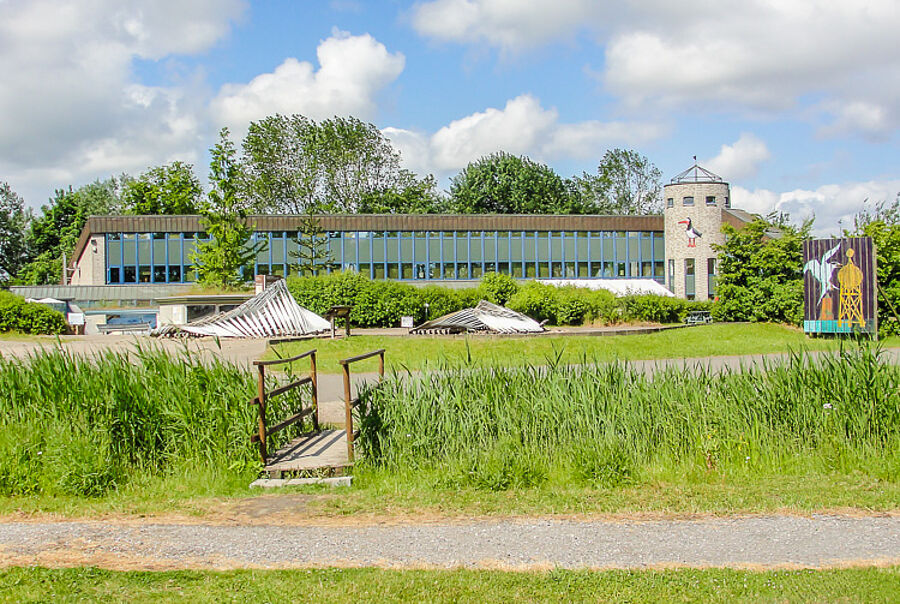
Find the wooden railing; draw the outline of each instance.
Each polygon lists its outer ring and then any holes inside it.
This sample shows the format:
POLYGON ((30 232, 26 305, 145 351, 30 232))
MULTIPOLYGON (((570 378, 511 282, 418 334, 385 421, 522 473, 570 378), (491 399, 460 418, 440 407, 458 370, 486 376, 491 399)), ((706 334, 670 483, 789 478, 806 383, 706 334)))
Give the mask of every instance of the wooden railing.
POLYGON ((352 398, 350 374, 350 364, 376 356, 379 356, 379 381, 383 380, 384 374, 384 359, 385 350, 381 349, 339 361, 343 371, 346 429, 348 453, 348 461, 352 463, 354 459, 354 441, 360 431, 353 429, 353 410, 359 403, 359 397, 352 398))
POLYGON ((258 368, 258 395, 248 402, 258 405, 258 433, 251 435, 251 442, 258 442, 261 461, 265 464, 267 460, 267 437, 301 420, 308 415, 312 415, 314 430, 318 433, 318 400, 316 354, 316 349, 289 358, 266 361, 254 361, 253 365, 258 368), (266 411, 268 399, 282 394, 305 384, 311 384, 311 407, 303 409, 284 420, 270 427, 267 426, 266 411), (306 357, 310 357, 310 371, 308 376, 266 392, 265 373, 267 367, 295 362, 306 357))

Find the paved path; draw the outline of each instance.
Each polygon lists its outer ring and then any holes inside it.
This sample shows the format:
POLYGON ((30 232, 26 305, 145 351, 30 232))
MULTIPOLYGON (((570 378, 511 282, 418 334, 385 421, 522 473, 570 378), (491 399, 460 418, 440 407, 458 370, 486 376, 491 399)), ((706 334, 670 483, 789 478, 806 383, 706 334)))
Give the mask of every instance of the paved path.
POLYGON ((511 520, 462 524, 340 528, 300 526, 129 525, 100 522, 31 523, 0 523, 0 565, 43 564, 55 565, 96 564, 116 568, 212 568, 338 566, 491 567, 639 568, 670 565, 685 566, 771 567, 776 566, 826 567, 853 564, 900 564, 900 517, 773 516, 690 521, 586 522, 540 520, 511 520))

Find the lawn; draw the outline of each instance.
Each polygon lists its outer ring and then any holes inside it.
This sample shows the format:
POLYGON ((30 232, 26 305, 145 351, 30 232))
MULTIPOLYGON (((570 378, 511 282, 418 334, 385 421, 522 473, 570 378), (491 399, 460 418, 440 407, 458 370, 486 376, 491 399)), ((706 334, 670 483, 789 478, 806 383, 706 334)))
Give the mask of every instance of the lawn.
MULTIPOLYGON (((666 330, 652 334, 606 336, 564 335, 542 336, 378 336, 360 335, 345 339, 327 339, 279 344, 267 352, 266 358, 284 358, 295 355, 315 347, 318 351, 318 370, 323 373, 340 373, 338 360, 381 348, 386 350, 385 361, 387 371, 420 370, 429 367, 467 365, 545 365, 559 359, 563 364, 601 361, 705 357, 786 352, 790 350, 825 350, 839 348, 840 340, 811 339, 795 328, 774 324, 749 323, 745 324, 718 324, 666 330)), ((353 371, 377 371, 377 359, 370 359, 353 365, 353 371)), ((884 346, 900 346, 900 338, 894 337, 883 341, 884 346)))
POLYGON ((900 575, 899 567, 810 570, 805 569, 756 571, 723 569, 700 569, 577 571, 557 569, 533 572, 513 572, 490 570, 421 570, 333 569, 210 571, 125 572, 86 568, 53 569, 16 567, 0 570, 0 602, 83 601, 150 601, 243 602, 247 601, 364 602, 589 602, 604 601, 627 602, 827 602, 895 602, 900 575))

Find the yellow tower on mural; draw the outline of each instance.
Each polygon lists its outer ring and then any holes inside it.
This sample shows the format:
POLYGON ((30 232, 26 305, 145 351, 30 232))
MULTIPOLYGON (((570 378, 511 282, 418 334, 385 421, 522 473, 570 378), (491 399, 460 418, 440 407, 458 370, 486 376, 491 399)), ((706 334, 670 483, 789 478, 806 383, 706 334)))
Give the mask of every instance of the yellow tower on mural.
POLYGON ((854 249, 848 249, 846 253, 847 263, 838 272, 838 280, 840 288, 838 327, 842 327, 846 324, 851 327, 858 322, 859 326, 865 327, 863 316, 861 288, 864 273, 853 263, 854 249))

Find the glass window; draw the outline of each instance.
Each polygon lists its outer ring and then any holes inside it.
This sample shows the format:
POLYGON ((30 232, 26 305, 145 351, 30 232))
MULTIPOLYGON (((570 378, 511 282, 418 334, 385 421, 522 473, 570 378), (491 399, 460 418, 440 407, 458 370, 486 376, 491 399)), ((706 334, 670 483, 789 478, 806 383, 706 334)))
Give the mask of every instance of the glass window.
POLYGON ((483 274, 483 268, 481 263, 473 263, 471 266, 471 279, 480 279, 483 274))
POLYGON ((683 206, 693 206, 694 204, 694 199, 692 196, 688 196, 683 198, 683 206))
POLYGON ((716 258, 708 258, 707 261, 708 285, 708 299, 715 299, 716 273, 716 258))
POLYGON ((580 259, 586 259, 579 257, 577 246, 577 241, 578 233, 561 233, 564 237, 563 243, 564 259, 567 262, 573 262, 580 259))
POLYGON ((616 276, 619 277, 625 277, 626 275, 626 263, 624 262, 617 262, 617 269, 616 276))
POLYGON ((147 283, 151 282, 151 267, 148 265, 140 265, 138 273, 139 283, 147 283))
POLYGON ((166 274, 167 276, 166 266, 155 265, 153 269, 153 281, 157 283, 162 283, 166 282, 166 274))
POLYGON ((666 206, 669 208, 673 208, 674 206, 674 198, 667 198, 666 206))
MULTIPOLYGON (((400 258, 401 262, 406 262, 411 264, 414 258, 413 233, 400 233, 400 258)), ((403 277, 407 279, 411 277, 403 277)), ((411 267, 410 269, 410 276, 411 274, 411 267)))
POLYGON ((730 199, 727 195, 724 199, 724 204, 726 208, 731 208, 730 199))
MULTIPOLYGON (((181 264, 181 243, 180 238, 169 238, 166 244, 168 251, 168 264, 181 264)), ((158 257, 155 261, 159 262, 158 257)))
POLYGON ((387 265, 388 273, 388 279, 399 279, 399 264, 395 263, 390 263, 387 265))
POLYGON ((468 268, 468 264, 458 264, 457 270, 458 278, 464 280, 469 278, 468 268))
POLYGON ((123 269, 123 283, 137 283, 137 271, 136 266, 132 265, 130 266, 125 266, 123 269))
POLYGON ((108 240, 106 248, 107 262, 108 265, 120 265, 122 261, 122 243, 120 239, 115 239, 113 240, 108 240))
POLYGON ((715 206, 716 204, 716 197, 714 196, 707 196, 706 199, 706 205, 709 206, 715 206))
POLYGON ((111 267, 109 270, 108 283, 119 283, 121 280, 121 269, 118 267, 111 267))
POLYGON ((402 279, 408 280, 413 278, 413 263, 409 262, 402 262, 401 265, 401 275, 402 279))
POLYGON ((168 278, 169 282, 181 282, 181 267, 176 265, 172 265, 168 267, 168 278))
POLYGON ((280 236, 276 237, 273 237, 271 243, 271 255, 273 264, 277 264, 280 265, 286 263, 285 244, 284 239, 280 236))
MULTIPOLYGON (((143 265, 151 265, 151 241, 149 233, 142 233, 138 235, 138 264, 143 265)), ((148 283, 149 281, 149 274, 148 276, 148 283)))
MULTIPOLYGON (((358 240, 358 261, 361 263, 368 263, 371 259, 371 249, 370 251, 371 239, 368 233, 358 233, 357 242, 358 240)), ((364 274, 366 272, 361 270, 364 274)))
POLYGON ((690 258, 684 260, 685 272, 685 294, 688 300, 693 300, 695 296, 695 259, 690 258))

